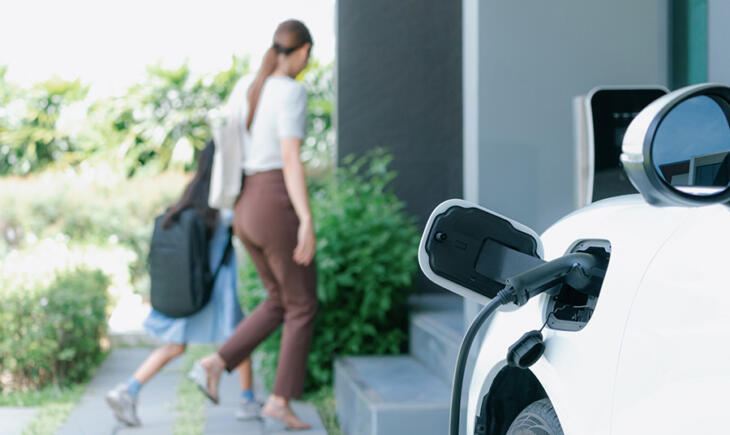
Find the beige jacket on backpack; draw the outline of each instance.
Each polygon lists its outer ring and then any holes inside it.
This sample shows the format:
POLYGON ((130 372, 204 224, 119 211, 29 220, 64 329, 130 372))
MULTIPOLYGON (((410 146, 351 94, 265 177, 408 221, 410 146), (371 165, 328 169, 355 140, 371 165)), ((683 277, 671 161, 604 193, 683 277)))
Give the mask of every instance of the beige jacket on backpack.
POLYGON ((249 84, 240 79, 231 93, 227 102, 216 117, 210 121, 215 148, 209 194, 209 206, 218 209, 233 209, 241 188, 242 160, 242 153, 246 132, 245 122, 248 111, 247 93, 249 84))

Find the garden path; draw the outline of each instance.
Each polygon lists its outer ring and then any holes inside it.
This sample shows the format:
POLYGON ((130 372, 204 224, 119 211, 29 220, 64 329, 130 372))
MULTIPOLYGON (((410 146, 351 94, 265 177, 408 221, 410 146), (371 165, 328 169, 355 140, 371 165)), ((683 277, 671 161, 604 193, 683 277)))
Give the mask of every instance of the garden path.
MULTIPOLYGON (((181 357, 166 367, 145 386, 140 394, 140 402, 138 412, 143 425, 138 428, 130 428, 117 423, 105 402, 104 396, 108 390, 127 378, 149 353, 151 348, 117 348, 110 354, 88 386, 79 403, 58 431, 56 435, 87 435, 110 434, 161 435, 173 433, 174 410, 178 383, 184 374, 180 367, 181 357)), ((221 381, 221 403, 217 406, 206 404, 206 420, 204 434, 226 435, 231 434, 246 434, 257 435, 266 433, 263 425, 260 421, 242 422, 235 419, 233 415, 239 400, 239 384, 236 371, 221 381)), ((313 423, 313 430, 297 433, 303 435, 327 435, 314 406, 306 403, 294 403, 294 409, 304 420, 313 423)), ((267 432, 274 435, 278 433, 267 432)))
POLYGON ((104 398, 107 391, 127 379, 134 370, 150 352, 149 348, 123 348, 112 351, 88 385, 78 404, 58 431, 56 435, 90 435, 113 434, 172 434, 177 385, 182 374, 180 369, 181 357, 172 362, 148 383, 140 394, 139 416, 144 425, 139 428, 127 428, 116 421, 104 398))
POLYGON ((30 422, 35 416, 38 410, 32 407, 0 407, 0 420, 3 434, 12 435, 20 435, 22 431, 30 422))

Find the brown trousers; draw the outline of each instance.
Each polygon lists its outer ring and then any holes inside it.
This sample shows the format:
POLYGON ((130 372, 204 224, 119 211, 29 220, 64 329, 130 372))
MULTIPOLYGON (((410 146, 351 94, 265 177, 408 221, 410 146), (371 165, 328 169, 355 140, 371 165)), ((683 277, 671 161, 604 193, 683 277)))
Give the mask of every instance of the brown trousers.
POLYGON ((233 226, 235 234, 242 241, 252 260, 268 293, 268 297, 239 324, 233 334, 218 352, 226 364, 226 368, 230 371, 236 367, 267 337, 283 322, 283 333, 273 394, 289 398, 298 398, 303 390, 307 360, 318 302, 316 294, 316 269, 314 261, 305 267, 294 263, 293 252, 297 243, 298 219, 288 196, 281 170, 273 170, 246 176, 242 192, 236 204, 233 226))

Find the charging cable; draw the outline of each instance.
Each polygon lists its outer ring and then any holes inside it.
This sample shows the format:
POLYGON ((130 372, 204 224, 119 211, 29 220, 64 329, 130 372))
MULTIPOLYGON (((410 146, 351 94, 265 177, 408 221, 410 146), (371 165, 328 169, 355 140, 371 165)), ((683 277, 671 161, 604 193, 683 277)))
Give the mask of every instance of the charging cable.
POLYGON ((592 254, 584 253, 572 253, 535 267, 506 280, 505 286, 478 314, 467 330, 462 341, 457 358, 452 389, 450 416, 450 435, 459 435, 459 425, 462 389, 467 358, 475 337, 483 324, 500 306, 512 303, 518 306, 523 306, 531 298, 553 288, 560 283, 566 283, 578 291, 590 289, 591 278, 602 273, 600 266, 600 259, 592 254))

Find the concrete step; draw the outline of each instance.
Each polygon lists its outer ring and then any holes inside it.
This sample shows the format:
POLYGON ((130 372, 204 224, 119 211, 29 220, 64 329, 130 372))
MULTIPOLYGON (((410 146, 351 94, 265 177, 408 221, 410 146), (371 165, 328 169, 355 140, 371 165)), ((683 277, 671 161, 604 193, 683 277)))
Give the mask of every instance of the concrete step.
POLYGON ((409 341, 410 354, 430 370, 438 377, 450 385, 453 377, 454 367, 462 337, 465 331, 462 311, 460 306, 456 307, 449 299, 448 303, 427 305, 423 304, 413 309, 410 316, 409 341))
POLYGON ((409 297, 408 302, 408 307, 410 312, 435 311, 463 311, 463 298, 450 292, 444 291, 442 293, 434 294, 416 294, 409 297))
POLYGON ((344 434, 351 435, 383 435, 416 433, 420 435, 442 435, 447 432, 450 390, 447 384, 414 358, 402 354, 402 356, 378 356, 344 357, 337 359, 335 363, 335 391, 338 418, 344 434))

